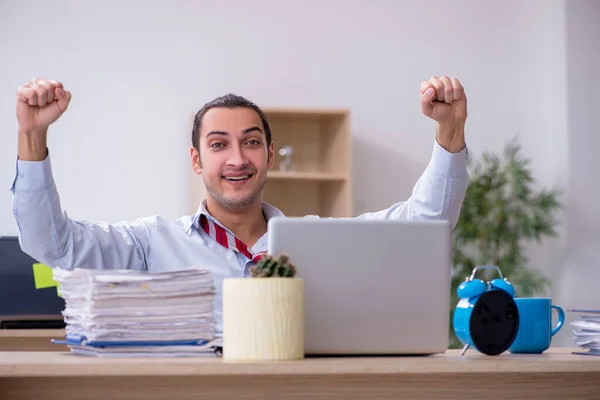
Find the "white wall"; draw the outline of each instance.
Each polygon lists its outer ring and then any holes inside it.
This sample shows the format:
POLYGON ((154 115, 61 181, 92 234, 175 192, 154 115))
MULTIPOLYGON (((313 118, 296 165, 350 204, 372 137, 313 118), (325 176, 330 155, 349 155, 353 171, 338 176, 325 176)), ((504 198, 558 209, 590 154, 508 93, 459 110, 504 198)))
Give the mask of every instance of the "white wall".
MULTIPOLYGON (((591 308, 600 309, 600 297, 598 289, 600 281, 600 180, 598 174, 600 167, 600 124, 598 120, 598 93, 600 93, 600 82, 597 77, 600 66, 600 24, 600 2, 593 0, 584 0, 575 2, 569 2, 566 11, 566 72, 568 129, 568 168, 569 176, 567 188, 570 197, 566 217, 565 251, 563 255, 563 266, 556 277, 556 285, 562 305, 569 308, 591 308)), ((568 343, 572 334, 569 328, 560 332, 556 339, 561 343, 568 343)), ((577 318, 579 314, 569 314, 568 323, 577 318)))
MULTIPOLYGON (((593 41, 587 34, 567 35, 567 27, 583 16, 591 20, 598 7, 593 1, 568 3, 579 11, 567 12, 565 0, 453 1, 355 1, 333 0, 282 2, 271 0, 215 2, 211 1, 28 1, 0 2, 0 136, 0 180, 7 190, 0 191, 0 234, 16 234, 9 189, 13 178, 16 147, 15 88, 35 76, 62 80, 74 95, 68 112, 51 129, 49 145, 63 206, 73 218, 116 221, 158 213, 174 219, 198 206, 187 204, 190 172, 188 149, 190 144, 191 116, 203 103, 226 92, 237 92, 264 106, 348 107, 353 111, 355 213, 382 208, 409 196, 412 186, 429 160, 436 126, 419 112, 419 82, 433 75, 457 76, 464 83, 469 100, 468 141, 471 153, 476 157, 484 150, 499 151, 508 139, 518 134, 541 184, 565 186, 571 199, 589 195, 586 211, 597 215, 598 193, 584 187, 585 179, 568 184, 583 153, 597 164, 594 149, 586 142, 592 133, 591 116, 577 125, 573 118, 581 118, 568 100, 585 95, 584 80, 598 88, 593 69, 580 68, 584 58, 566 59, 576 48, 590 56, 593 41), (590 75, 577 77, 576 68, 590 75), (575 143, 570 135, 579 132, 575 143)), ((546 246, 532 248, 532 260, 556 279, 562 276, 564 263, 576 255, 567 253, 566 224, 559 237, 546 246)), ((574 287, 555 286, 552 295, 563 301, 574 287)), ((585 225, 570 228, 569 233, 585 237, 585 225)), ((598 43, 599 29, 589 22, 598 43)), ((591 257, 581 261, 592 269, 591 257)))

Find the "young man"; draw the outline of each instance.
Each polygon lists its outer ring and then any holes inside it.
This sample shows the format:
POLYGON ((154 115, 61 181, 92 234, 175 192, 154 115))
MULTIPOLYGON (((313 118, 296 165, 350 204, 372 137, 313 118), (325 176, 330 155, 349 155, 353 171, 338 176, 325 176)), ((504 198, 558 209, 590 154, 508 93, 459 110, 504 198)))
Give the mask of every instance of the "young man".
MULTIPOLYGON (((17 172, 12 188, 14 199, 13 211, 18 225, 21 247, 32 257, 51 267, 109 269, 131 269, 159 271, 201 266, 212 272, 218 293, 215 308, 217 331, 221 332, 221 282, 224 277, 247 276, 249 269, 267 249, 267 219, 282 214, 277 208, 261 201, 268 170, 273 166, 273 145, 268 121, 258 107, 242 97, 231 95, 224 96, 204 105, 195 118, 190 152, 193 170, 203 178, 208 198, 200 205, 196 214, 171 221, 158 216, 147 217, 127 223, 111 224, 71 220, 62 210, 57 189, 53 180, 47 142, 47 128, 65 112, 72 97, 59 81, 35 79, 17 89, 17 116, 19 128, 17 172)), ((421 83, 421 104, 424 115, 438 122, 432 159, 415 186, 409 199, 392 205, 389 209, 361 215, 356 218, 431 219, 447 219, 455 226, 468 184, 464 130, 467 115, 465 90, 456 78, 435 77, 421 83)))

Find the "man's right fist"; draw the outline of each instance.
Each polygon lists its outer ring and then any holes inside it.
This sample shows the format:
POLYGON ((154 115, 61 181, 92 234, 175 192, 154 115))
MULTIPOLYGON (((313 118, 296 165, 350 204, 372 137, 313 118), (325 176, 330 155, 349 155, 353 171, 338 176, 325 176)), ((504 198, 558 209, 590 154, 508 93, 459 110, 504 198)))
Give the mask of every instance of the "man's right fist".
POLYGON ((17 91, 17 118, 20 132, 28 134, 36 132, 43 132, 65 112, 69 104, 71 97, 71 93, 65 90, 61 82, 39 79, 36 78, 19 87, 17 91))

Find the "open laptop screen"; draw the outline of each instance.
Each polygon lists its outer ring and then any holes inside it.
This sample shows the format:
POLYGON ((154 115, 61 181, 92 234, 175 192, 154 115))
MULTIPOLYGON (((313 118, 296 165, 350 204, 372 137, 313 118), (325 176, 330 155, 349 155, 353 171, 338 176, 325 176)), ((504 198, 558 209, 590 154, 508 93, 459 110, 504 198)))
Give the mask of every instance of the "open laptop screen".
POLYGON ((63 317, 61 313, 65 306, 64 300, 58 295, 56 287, 51 287, 36 289, 33 266, 37 261, 22 251, 17 237, 3 235, 0 239, 0 323, 3 327, 21 325, 18 327, 33 327, 39 321, 39 325, 48 325, 48 322, 57 321, 63 322, 63 317))

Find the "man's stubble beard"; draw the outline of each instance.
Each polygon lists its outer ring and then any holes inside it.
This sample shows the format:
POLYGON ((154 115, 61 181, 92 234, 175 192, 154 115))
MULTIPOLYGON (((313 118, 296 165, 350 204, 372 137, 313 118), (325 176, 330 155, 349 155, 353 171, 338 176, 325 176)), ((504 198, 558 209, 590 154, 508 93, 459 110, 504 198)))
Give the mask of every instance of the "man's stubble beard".
POLYGON ((266 184, 266 175, 262 180, 256 183, 252 191, 246 196, 240 199, 235 199, 227 197, 218 187, 210 185, 204 182, 207 194, 213 198, 223 208, 231 210, 243 209, 251 205, 260 199, 263 190, 266 184))

